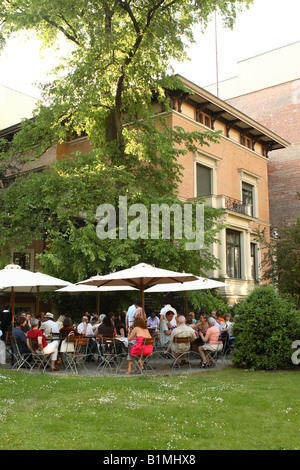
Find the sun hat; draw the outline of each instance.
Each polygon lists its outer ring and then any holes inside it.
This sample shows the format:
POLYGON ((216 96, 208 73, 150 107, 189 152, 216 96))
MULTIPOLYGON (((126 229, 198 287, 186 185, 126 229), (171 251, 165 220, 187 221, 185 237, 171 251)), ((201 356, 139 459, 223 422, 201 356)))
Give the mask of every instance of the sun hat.
POLYGON ((48 312, 47 312, 44 317, 47 318, 53 319, 54 317, 54 315, 52 313, 48 312))

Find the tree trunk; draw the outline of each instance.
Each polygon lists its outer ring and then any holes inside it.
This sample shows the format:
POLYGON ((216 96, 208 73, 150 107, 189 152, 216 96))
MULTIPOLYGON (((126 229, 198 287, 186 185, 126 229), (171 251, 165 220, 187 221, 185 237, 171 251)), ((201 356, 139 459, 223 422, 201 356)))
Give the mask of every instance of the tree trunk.
MULTIPOLYGON (((107 143, 118 142, 118 155, 123 161, 124 159, 125 147, 124 143, 123 134, 123 126, 121 114, 122 100, 123 85, 124 79, 124 74, 119 77, 118 82, 114 108, 111 109, 109 115, 107 119, 106 128, 106 139, 107 143)), ((113 161, 117 155, 111 157, 113 161)))

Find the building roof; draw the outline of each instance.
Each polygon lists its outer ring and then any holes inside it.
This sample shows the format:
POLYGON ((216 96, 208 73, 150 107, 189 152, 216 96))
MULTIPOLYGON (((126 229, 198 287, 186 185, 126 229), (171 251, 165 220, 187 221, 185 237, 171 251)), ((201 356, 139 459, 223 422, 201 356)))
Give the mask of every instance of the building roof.
POLYGON ((253 119, 219 98, 180 75, 177 74, 178 78, 181 80, 185 87, 192 92, 192 99, 207 112, 218 120, 227 124, 232 128, 233 128, 268 147, 270 151, 284 148, 290 146, 289 142, 253 119))
MULTIPOLYGON (((264 126, 206 90, 202 88, 180 75, 177 75, 187 89, 193 92, 191 96, 194 102, 198 103, 207 112, 218 120, 227 124, 233 129, 245 134, 254 140, 258 141, 267 147, 270 151, 284 148, 289 146, 291 144, 264 126)), ((13 136, 20 128, 20 124, 17 123, 1 130, 0 131, 0 137, 10 140, 13 136)))

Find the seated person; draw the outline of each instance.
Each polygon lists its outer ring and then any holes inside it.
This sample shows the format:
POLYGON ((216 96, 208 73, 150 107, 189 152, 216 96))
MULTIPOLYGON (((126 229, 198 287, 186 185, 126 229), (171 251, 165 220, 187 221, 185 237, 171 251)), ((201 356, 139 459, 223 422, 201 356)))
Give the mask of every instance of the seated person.
POLYGON ((166 347, 169 345, 172 331, 174 328, 171 323, 172 320, 174 316, 174 312, 173 311, 170 311, 166 312, 165 316, 160 322, 160 342, 161 346, 166 347))
MULTIPOLYGON (((192 341, 196 339, 195 331, 191 327, 186 324, 186 320, 184 316, 180 315, 177 320, 178 320, 178 326, 172 330, 170 339, 171 345, 172 354, 175 359, 181 354, 190 350, 190 346, 192 341), (190 338, 190 343, 176 343, 176 338, 186 338, 186 337, 190 338)), ((183 360, 181 362, 182 364, 187 363, 187 361, 183 360)))
POLYGON ((199 332, 200 330, 204 335, 208 328, 208 324, 207 319, 208 318, 206 313, 201 313, 199 319, 195 324, 191 325, 193 329, 194 329, 199 332))
POLYGON ((203 335, 204 334, 205 334, 208 328, 207 316, 205 313, 201 313, 200 316, 199 321, 192 325, 191 326, 197 333, 198 336, 196 338, 194 342, 193 340, 192 348, 193 350, 198 351, 199 346, 204 344, 203 340, 202 339, 199 334, 201 331, 203 335))
POLYGON ((89 323, 89 319, 88 316, 84 315, 81 322, 78 326, 77 329, 78 333, 84 336, 85 337, 94 337, 94 333, 92 327, 93 326, 89 323))
MULTIPOLYGON (((27 337, 23 330, 24 325, 25 327, 26 321, 26 317, 20 316, 16 318, 16 326, 12 331, 12 335, 16 340, 19 351, 22 354, 26 353, 30 354, 31 350, 29 342, 27 337)), ((15 345, 13 345, 14 349, 15 345)), ((14 352, 16 352, 15 349, 14 352)))
POLYGON ((26 335, 27 333, 31 328, 30 322, 28 322, 27 317, 27 316, 26 312, 21 312, 20 315, 20 317, 25 318, 26 321, 24 326, 22 327, 22 331, 23 330, 26 335))
POLYGON ((94 333, 93 328, 90 322, 89 321, 89 317, 88 315, 84 315, 80 324, 78 325, 77 329, 78 333, 82 335, 83 337, 87 337, 90 338, 88 346, 88 357, 85 361, 89 362, 93 360, 93 354, 98 352, 97 351, 97 347, 96 340, 94 337, 94 333))
POLYGON ((215 324, 215 319, 212 317, 208 317, 208 323, 209 327, 205 335, 205 337, 200 330, 199 335, 205 344, 199 346, 199 352, 203 360, 202 367, 206 367, 207 358, 209 351, 220 351, 223 347, 223 343, 219 340, 220 332, 218 328, 215 324))
POLYGON ((234 322, 231 321, 231 315, 228 313, 227 312, 224 316, 224 322, 221 323, 222 331, 222 333, 227 332, 228 334, 228 345, 233 345, 231 344, 235 341, 235 337, 233 337, 232 332, 232 327, 234 326, 234 322))
POLYGON ((63 325, 61 329, 60 330, 60 336, 62 337, 66 337, 71 333, 75 335, 79 335, 78 331, 73 327, 73 323, 71 318, 70 317, 66 317, 63 322, 63 325))
POLYGON ((32 329, 28 333, 28 338, 37 338, 38 342, 36 349, 43 352, 45 355, 51 354, 51 362, 50 371, 56 371, 55 364, 58 354, 58 341, 53 341, 48 344, 45 338, 45 336, 42 330, 38 329, 39 319, 33 318, 31 322, 32 329))
POLYGON ((193 312, 189 312, 188 316, 187 314, 186 323, 188 325, 193 325, 197 323, 197 320, 195 318, 195 313, 193 312))
POLYGON ((222 315, 221 311, 217 311, 216 314, 216 319, 219 324, 221 324, 221 322, 224 322, 224 319, 222 315))
POLYGON ((54 321, 53 320, 54 316, 51 312, 47 312, 44 317, 43 322, 40 327, 40 328, 46 336, 51 336, 51 334, 59 334, 59 328, 56 322, 54 321))
POLYGON ((125 337, 126 333, 126 327, 124 322, 122 322, 121 315, 120 313, 114 321, 115 325, 115 329, 118 336, 119 335, 123 337, 125 337))
POLYGON ((106 315, 101 324, 100 324, 96 333, 97 336, 112 336, 116 334, 115 330, 115 326, 110 316, 106 315))
POLYGON ((80 336, 77 330, 73 327, 73 323, 71 318, 70 317, 66 317, 63 322, 63 326, 60 330, 60 336, 65 338, 67 338, 63 340, 59 346, 59 351, 62 352, 74 352, 74 341, 69 340, 71 335, 72 336, 80 336))
POLYGON ((155 312, 152 312, 150 316, 147 319, 147 327, 150 328, 154 329, 154 328, 158 327, 158 326, 160 322, 159 318, 156 316, 155 312))
MULTIPOLYGON (((143 342, 144 338, 152 338, 150 332, 148 331, 146 323, 142 317, 138 316, 133 323, 133 331, 129 334, 128 339, 129 342, 136 339, 136 343, 129 349, 128 357, 127 355, 128 367, 127 374, 130 374, 131 372, 133 357, 139 356, 143 353, 143 357, 152 354, 153 350, 153 344, 145 345, 144 350, 143 349, 143 342)), ((140 371, 143 368, 141 359, 139 362, 140 371)))
POLYGON ((95 312, 93 312, 91 318, 90 322, 93 326, 94 324, 99 322, 99 315, 95 312))
POLYGON ((97 321, 92 324, 90 325, 92 325, 92 329, 95 336, 97 333, 98 327, 99 327, 101 323, 102 325, 103 319, 104 319, 106 315, 104 314, 100 314, 97 320, 97 321))

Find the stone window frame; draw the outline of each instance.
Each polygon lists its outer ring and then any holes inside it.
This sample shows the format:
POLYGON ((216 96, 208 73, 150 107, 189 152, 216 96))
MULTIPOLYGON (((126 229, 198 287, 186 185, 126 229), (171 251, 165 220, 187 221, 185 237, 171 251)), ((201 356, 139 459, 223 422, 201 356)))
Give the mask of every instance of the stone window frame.
POLYGON ((211 195, 217 195, 217 169, 221 160, 219 157, 214 156, 202 151, 197 151, 194 155, 194 166, 193 170, 194 180, 194 189, 193 193, 195 198, 197 198, 197 163, 201 165, 210 169, 211 171, 211 195))
POLYGON ((240 181, 240 199, 242 202, 243 198, 243 183, 245 183, 253 187, 252 198, 253 203, 252 212, 252 217, 257 218, 259 218, 258 202, 259 198, 258 187, 261 178, 262 177, 249 171, 243 168, 238 168, 239 177, 240 181))

